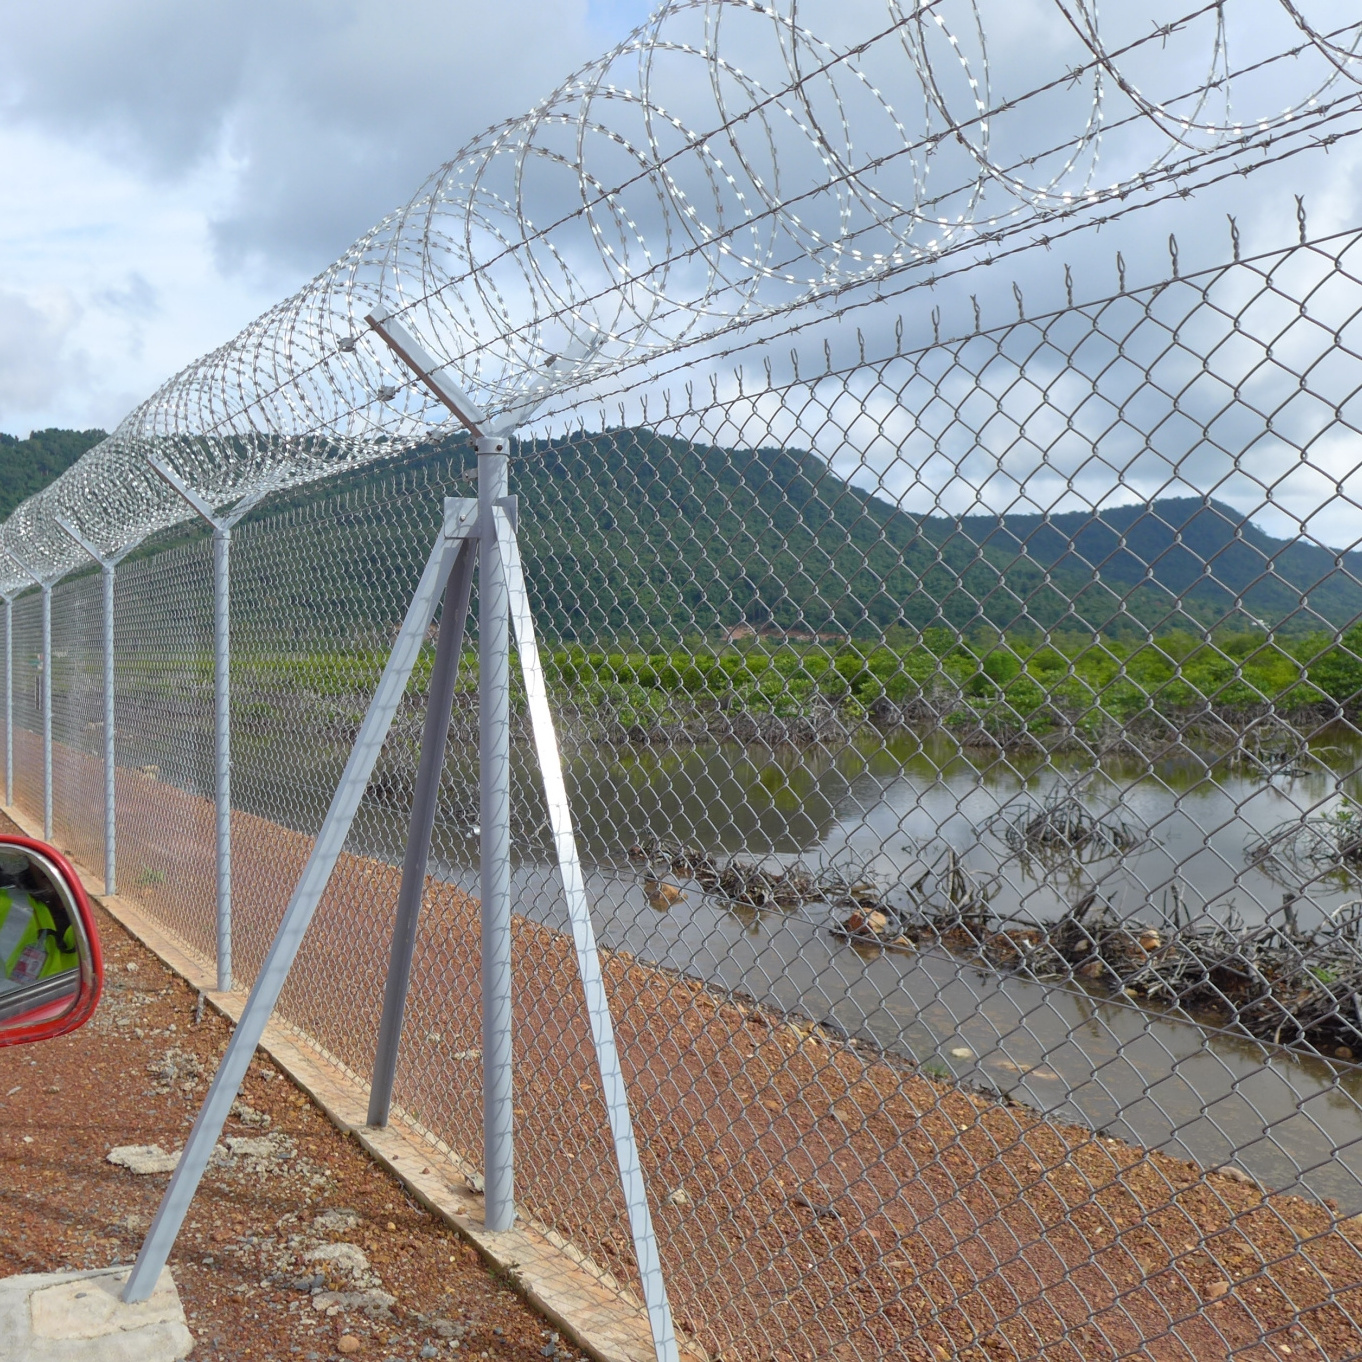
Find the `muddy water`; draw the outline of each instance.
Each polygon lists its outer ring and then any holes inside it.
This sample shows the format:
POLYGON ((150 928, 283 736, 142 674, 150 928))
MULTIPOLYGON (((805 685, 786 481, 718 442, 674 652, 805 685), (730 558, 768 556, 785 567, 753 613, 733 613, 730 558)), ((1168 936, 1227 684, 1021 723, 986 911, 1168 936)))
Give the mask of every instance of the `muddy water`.
MULTIPOLYGON (((907 737, 828 753, 766 753, 722 745, 682 751, 582 751, 568 756, 571 792, 602 941, 657 963, 817 1019, 933 1068, 997 1090, 1050 1114, 1209 1166, 1233 1162, 1269 1187, 1336 1199, 1348 1211, 1362 1211, 1362 1068, 1294 1055, 1083 992, 997 976, 935 950, 900 956, 854 946, 830 935, 831 912, 818 904, 791 913, 738 910, 679 880, 686 896, 663 913, 652 908, 623 849, 649 835, 690 843, 710 851, 867 870, 888 885, 900 882, 950 845, 975 869, 1001 877, 994 908, 1020 917, 1051 918, 1090 883, 1123 915, 1158 923, 1174 882, 1191 915, 1259 921, 1280 905, 1284 886, 1244 861, 1246 843, 1286 819, 1335 805, 1341 793, 1353 793, 1361 751, 1332 744, 1309 775, 1265 781, 1184 761, 1158 767, 1107 765, 1086 785, 1087 799, 1147 829, 1146 842, 1126 857, 1059 878, 1020 865, 980 826, 1026 789, 1042 796, 1057 782, 1077 780, 1087 767, 1003 761, 977 766, 943 743, 933 747, 907 737)), ((516 870, 521 901, 535 917, 563 927, 564 910, 543 854, 525 857, 516 870)), ((442 827, 441 873, 476 888, 471 828, 452 819, 442 827)), ((1296 906, 1304 926, 1350 897, 1346 886, 1314 886, 1296 906)), ((525 770, 517 802, 522 844, 534 842, 540 811, 525 770)))
MULTIPOLYGON (((1282 903, 1283 885, 1245 861, 1245 845, 1279 823, 1362 794, 1362 746, 1335 736, 1319 744, 1309 774, 1265 780, 1196 762, 1105 764, 1095 772, 1082 761, 968 760, 954 744, 904 735, 824 750, 777 753, 719 744, 685 749, 602 748, 563 740, 570 791, 601 942, 706 981, 830 1023, 885 1050, 1004 1093, 1045 1112, 1210 1166, 1232 1161, 1269 1187, 1336 1199, 1349 1212, 1362 1212, 1362 1067, 1285 1053, 1080 991, 997 976, 934 950, 891 955, 850 945, 829 933, 835 915, 821 904, 786 913, 741 911, 681 881, 684 897, 663 913, 651 906, 625 848, 650 836, 696 845, 715 856, 739 855, 870 873, 886 886, 910 881, 948 846, 974 871, 999 876, 994 910, 1044 921, 1094 886, 1117 913, 1151 924, 1161 921, 1175 886, 1191 916, 1259 923, 1282 903), (1058 875, 1021 864, 983 826, 1025 791, 1037 796, 1087 775, 1084 800, 1145 829, 1145 840, 1127 856, 1058 875)), ((257 761, 238 744, 235 778, 242 806, 295 827, 315 828, 344 752, 280 774, 265 745, 257 761)), ((550 863, 530 754, 518 748, 514 792, 520 910, 552 925, 567 925, 550 863)), ((469 752, 460 748, 446 771, 445 810, 436 831, 436 873, 476 891, 476 784, 469 752)), ((353 850, 400 864, 408 796, 399 778, 367 797, 349 844, 353 850)), ((1303 927, 1360 892, 1356 886, 1317 884, 1296 905, 1303 927)))

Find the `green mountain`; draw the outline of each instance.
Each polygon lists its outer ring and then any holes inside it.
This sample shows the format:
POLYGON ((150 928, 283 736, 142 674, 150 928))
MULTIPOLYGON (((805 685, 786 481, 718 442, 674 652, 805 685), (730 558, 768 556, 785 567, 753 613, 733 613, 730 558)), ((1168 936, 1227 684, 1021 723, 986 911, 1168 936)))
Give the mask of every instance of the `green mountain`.
POLYGON ((74 431, 53 428, 32 432, 26 440, 0 432, 0 522, 8 517, 22 501, 41 489, 63 472, 91 447, 106 437, 103 430, 74 431))
MULTIPOLYGON (((897 628, 1072 629, 1118 636, 1261 622, 1299 633, 1348 625, 1362 617, 1362 556, 1268 536, 1230 508, 1210 499, 1166 499, 1091 513, 949 517, 911 515, 834 475, 820 457, 797 449, 734 450, 661 435, 647 429, 623 429, 521 446, 512 465, 512 490, 521 497, 521 531, 545 633, 564 639, 704 635, 711 637, 735 627, 877 638, 897 628)), ((311 521, 323 536, 327 502, 350 522, 382 527, 368 568, 310 577, 292 608, 300 619, 329 617, 327 602, 377 606, 390 589, 392 556, 424 557, 442 494, 470 494, 474 458, 460 438, 283 493, 253 512, 252 520, 294 510, 296 535, 311 521), (396 519, 386 503, 399 487, 414 499, 396 519)), ((3 457, 39 440, 62 450, 93 442, 96 433, 47 432, 0 446, 3 457)), ((197 538, 204 530, 187 524, 170 538, 197 538)), ((279 564, 270 581, 280 585, 287 575, 279 564)))
POLYGON ((1276 540, 1212 499, 1167 499, 1105 511, 1051 516, 912 516, 833 475, 819 456, 795 450, 730 451, 634 430, 556 442, 516 469, 527 539, 553 566, 539 588, 563 633, 593 636, 667 628, 683 633, 747 623, 760 628, 875 636, 895 626, 1079 629, 1120 635, 1261 621, 1299 631, 1349 624, 1362 616, 1362 553, 1339 554, 1301 541, 1276 540))

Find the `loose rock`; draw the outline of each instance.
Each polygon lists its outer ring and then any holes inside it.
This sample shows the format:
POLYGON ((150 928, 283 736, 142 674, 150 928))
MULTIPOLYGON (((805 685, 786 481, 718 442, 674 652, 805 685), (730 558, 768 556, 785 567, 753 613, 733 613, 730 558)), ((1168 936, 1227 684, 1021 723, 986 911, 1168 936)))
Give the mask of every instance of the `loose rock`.
POLYGON ((313 1310, 331 1315, 350 1310, 361 1310, 371 1317, 387 1313, 396 1302, 396 1297, 379 1289, 368 1289, 354 1292, 319 1292, 312 1297, 313 1310))
POLYGON ((120 1146, 112 1148, 106 1156, 108 1162, 139 1175, 147 1175, 173 1172, 179 1162, 180 1150, 169 1154, 157 1144, 120 1146))
POLYGON ((346 1278, 360 1288, 380 1286, 380 1280, 373 1272, 366 1254, 354 1244, 338 1243, 320 1246, 304 1254, 304 1262, 324 1264, 337 1274, 346 1278))
POLYGON ((359 1225, 361 1219, 355 1212, 348 1209, 330 1209, 314 1217, 313 1225, 320 1233, 345 1233, 359 1225))

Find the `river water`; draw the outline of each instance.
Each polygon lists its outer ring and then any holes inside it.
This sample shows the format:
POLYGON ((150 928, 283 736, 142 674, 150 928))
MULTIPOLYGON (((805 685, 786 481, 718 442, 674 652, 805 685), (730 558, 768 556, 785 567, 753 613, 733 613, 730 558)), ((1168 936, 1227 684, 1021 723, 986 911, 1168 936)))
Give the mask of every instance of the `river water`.
MULTIPOLYGON (((1317 743, 1306 774, 1269 778, 1207 767, 1195 759, 1093 763, 1077 758, 970 758, 945 738, 923 740, 910 733, 795 751, 713 744, 690 747, 608 747, 575 740, 570 731, 562 740, 570 794, 600 942, 768 1005, 829 1023, 884 1050, 1002 1093, 1049 1114, 1211 1167, 1231 1162, 1272 1189, 1333 1198, 1349 1213, 1362 1212, 1362 1066, 1271 1048, 1104 996, 993 973, 936 949, 888 954, 834 936, 835 911, 818 903, 788 912, 743 910, 678 879, 685 896, 664 912, 652 907, 626 848, 649 837, 697 846, 718 860, 735 855, 871 874, 886 886, 909 882, 949 846, 973 872, 999 876, 993 910, 1005 915, 1052 920, 1090 886, 1122 916, 1157 925, 1175 886, 1190 915, 1257 923, 1281 904, 1284 886, 1244 859, 1249 842, 1280 823, 1361 796, 1362 743, 1335 734, 1317 743), (1020 864, 984 825, 1011 801, 1081 782, 1083 800, 1144 830, 1139 847, 1120 858, 1060 875, 1020 864)), ((514 786, 518 910, 565 929, 530 750, 518 745, 514 786)), ((326 796, 343 755, 282 773, 238 744, 234 777, 243 807, 304 828, 326 796)), ((476 893, 476 771, 465 742, 452 751, 431 871, 476 893)), ((349 843, 352 850, 400 864, 408 796, 400 779, 367 797, 349 843)), ((1316 884, 1297 901, 1304 927, 1360 891, 1345 884, 1316 884)))

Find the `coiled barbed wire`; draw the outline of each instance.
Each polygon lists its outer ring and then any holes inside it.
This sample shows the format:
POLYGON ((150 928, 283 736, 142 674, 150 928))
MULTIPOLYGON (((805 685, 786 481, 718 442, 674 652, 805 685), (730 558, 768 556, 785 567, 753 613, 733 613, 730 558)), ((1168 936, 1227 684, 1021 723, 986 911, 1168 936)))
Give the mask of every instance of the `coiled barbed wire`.
POLYGON ((362 319, 379 302, 396 312, 487 410, 502 411, 553 367, 559 391, 721 331, 1130 195, 1165 176, 1195 185, 1197 169, 1358 113, 1362 23, 1339 27, 1325 0, 1214 0, 1187 10, 1155 1, 1099 15, 1096 0, 1052 0, 1058 26, 1030 49, 1006 0, 668 0, 621 45, 576 73, 527 115, 486 131, 310 284, 169 381, 51 486, 20 505, 0 531, 0 594, 58 577, 85 562, 58 517, 110 555, 192 514, 145 462, 153 450, 215 506, 410 449, 448 420, 367 331, 362 319), (1124 169, 1107 184, 1098 179, 1103 156, 1124 169))

